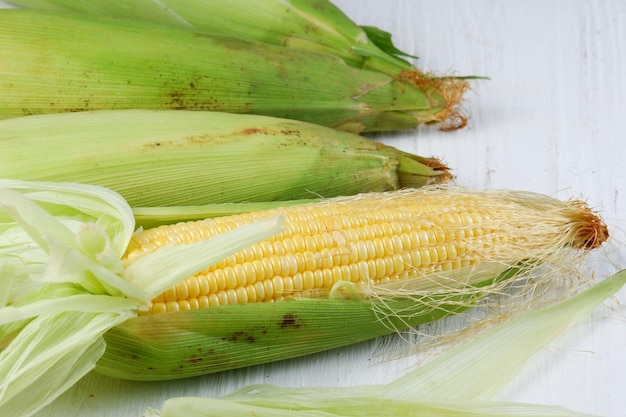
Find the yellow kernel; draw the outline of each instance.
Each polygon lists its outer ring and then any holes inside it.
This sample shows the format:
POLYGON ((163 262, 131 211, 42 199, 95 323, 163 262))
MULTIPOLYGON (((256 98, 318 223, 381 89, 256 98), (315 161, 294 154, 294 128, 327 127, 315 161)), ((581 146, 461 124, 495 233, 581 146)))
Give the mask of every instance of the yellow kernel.
POLYGON ((430 242, 429 236, 426 230, 420 229, 417 233, 419 237, 420 246, 425 246, 432 242, 430 242))
POLYGON ((331 270, 327 269, 324 269, 320 272, 322 272, 323 285, 323 288, 330 289, 332 286, 334 282, 333 281, 333 276, 331 270))
POLYGON ((286 238, 282 240, 282 244, 285 252, 288 253, 293 253, 296 251, 294 242, 293 241, 291 238, 286 238))
POLYGON ((428 267, 432 262, 430 248, 420 248, 419 250, 422 262, 422 266, 428 267))
POLYGON ((439 262, 437 247, 429 247, 428 250, 430 257, 430 262, 434 264, 435 263, 439 262))
POLYGON ((437 255, 437 261, 441 263, 442 262, 446 261, 448 259, 447 246, 445 245, 437 245, 436 249, 437 255))
POLYGON ((345 246, 348 240, 348 238, 347 234, 345 230, 340 230, 338 231, 333 231, 331 234, 333 241, 333 245, 336 246, 345 246))
POLYGON ((334 246, 335 242, 333 235, 333 232, 326 232, 319 235, 320 241, 319 246, 325 248, 329 248, 334 246))
POLYGON ((233 288, 237 288, 245 286, 248 282, 247 275, 244 267, 243 264, 238 264, 232 267, 232 268, 234 276, 235 276, 236 284, 233 288))
POLYGON ((165 308, 167 313, 170 313, 179 311, 179 306, 178 302, 172 301, 167 301, 165 304, 165 308))
POLYGON ((294 245, 294 249, 295 253, 301 253, 305 251, 306 250, 305 241, 301 234, 297 234, 291 237, 291 239, 294 245))
POLYGON ((234 290, 230 290, 228 291, 233 291, 234 295, 235 301, 233 304, 235 303, 240 304, 245 304, 249 302, 248 297, 248 295, 246 287, 239 287, 234 290))
POLYGON ((202 275, 198 275, 198 276, 187 279, 186 282, 187 284, 188 298, 194 298, 198 297, 199 294, 200 296, 200 285, 201 277, 205 277, 202 275))
POLYGON ((239 261, 235 255, 232 255, 225 258, 226 263, 226 267, 231 267, 239 263, 241 262, 239 261))
POLYGON ((179 300, 178 299, 177 293, 176 291, 176 287, 172 287, 167 290, 163 293, 166 302, 179 300))
POLYGON ((372 279, 379 280, 385 275, 384 264, 380 259, 371 259, 367 261, 368 263, 368 267, 372 276, 371 277, 372 279))
POLYGON ((292 278, 294 292, 299 292, 303 290, 304 286, 303 273, 301 272, 297 272, 292 278))
POLYGON ((263 280, 265 277, 265 269, 264 269, 262 261, 255 259, 250 264, 251 267, 253 271, 254 278, 254 282, 263 280))
POLYGON ((191 299, 187 300, 189 303, 190 309, 197 309, 201 308, 199 306, 198 298, 189 298, 191 299))
POLYGON ((272 275, 277 275, 282 273, 283 264, 282 259, 282 258, 276 255, 272 255, 269 259, 271 263, 274 274, 272 275))
POLYGON ((271 242, 265 241, 261 241, 258 245, 262 252, 262 257, 268 257, 274 254, 273 246, 271 242))
POLYGON ((402 250, 407 250, 412 248, 413 246, 413 242, 411 238, 411 235, 407 233, 403 233, 397 236, 397 237, 401 242, 401 246, 402 250))
POLYGON ((473 219, 471 214, 467 212, 463 212, 462 214, 461 212, 461 221, 463 225, 470 225, 474 223, 473 219))
POLYGON ((346 245, 346 249, 348 257, 348 263, 354 263, 359 261, 359 257, 358 242, 350 242, 346 245))
POLYGON ((367 246, 364 240, 361 240, 356 243, 356 248, 358 257, 357 262, 359 261, 363 261, 367 259, 368 259, 368 253, 367 246))
POLYGON ((269 258, 266 257, 261 259, 262 267, 264 271, 264 274, 263 279, 267 279, 271 278, 274 274, 274 270, 273 265, 269 258))
POLYGON ((226 285, 226 289, 232 289, 237 287, 238 285, 238 278, 234 268, 229 266, 223 269, 226 285))
POLYGON ((155 314, 166 313, 167 311, 166 306, 164 302, 155 302, 157 303, 153 303, 149 311, 150 313, 155 314))
POLYGON ((318 250, 318 243, 315 237, 313 236, 306 236, 304 237, 305 245, 305 251, 309 251, 314 252, 318 250))
POLYGON ((272 280, 274 293, 274 297, 272 298, 277 298, 284 295, 284 278, 281 276, 275 276, 272 280))
POLYGON ((264 281, 258 281, 253 284, 255 295, 256 293, 256 299, 260 301, 265 301, 266 297, 264 281))
POLYGON ((385 269, 384 275, 391 275, 396 273, 394 259, 391 257, 386 257, 380 260, 383 264, 384 262, 384 271, 385 269))
POLYGON ((227 288, 226 279, 223 269, 219 269, 214 272, 214 275, 218 290, 224 290, 227 288))
POLYGON ((245 262, 245 254, 241 251, 239 251, 235 253, 231 256, 234 256, 235 263, 231 265, 233 267, 242 263, 245 262))
POLYGON ((293 293, 294 289, 294 285, 293 280, 291 276, 288 276, 283 278, 283 294, 286 295, 293 293))
POLYGON ((313 271, 317 269, 318 269, 317 262, 317 257, 314 252, 310 251, 306 251, 301 255, 304 255, 304 267, 305 271, 313 271))
POLYGON ((286 253, 285 248, 282 243, 282 241, 276 241, 274 242, 273 243, 273 253, 276 255, 283 255, 286 253))
POLYGON ((219 290, 217 280, 214 272, 210 272, 205 276, 199 276, 200 294, 205 295, 211 293, 215 293, 219 290))
POLYGON ((358 274, 360 278, 359 281, 366 282, 370 280, 371 278, 369 267, 367 261, 359 261, 356 265, 358 266, 358 270, 359 270, 358 274))
POLYGON ((257 293, 254 284, 250 284, 245 287, 246 295, 247 302, 252 303, 258 302, 257 297, 257 293))
POLYGON ((313 272, 314 280, 314 284, 313 288, 324 288, 324 278, 322 272, 322 270, 318 269, 317 269, 313 272))
POLYGON ((230 291, 228 290, 221 290, 216 294, 218 299, 219 305, 225 305, 229 303, 229 296, 227 291, 230 291))
POLYGON ((271 279, 267 279, 263 281, 264 291, 265 295, 264 300, 268 300, 273 298, 274 296, 274 291, 273 280, 271 279))
POLYGON ((444 229, 440 226, 435 226, 430 230, 432 230, 435 237, 436 242, 440 243, 446 241, 446 234, 444 229))
POLYGON ((320 251, 319 256, 321 260, 321 268, 331 268, 333 265, 332 253, 331 252, 328 248, 325 248, 320 251))
POLYGON ((393 266, 392 266, 394 273, 398 274, 404 271, 405 267, 405 262, 402 256, 398 254, 397 254, 395 255, 394 255, 390 258, 392 262, 393 266))
POLYGON ((302 272, 302 285, 303 283, 302 289, 305 290, 309 290, 315 287, 315 281, 314 274, 311 270, 307 270, 302 272))
POLYGON ((190 297, 189 296, 188 285, 186 280, 179 282, 175 287, 178 298, 178 299, 182 299, 185 300, 190 297))
POLYGON ((347 235, 347 240, 349 241, 356 242, 360 240, 361 240, 358 229, 355 229, 353 228, 346 231, 347 235))
POLYGON ((164 236, 159 236, 152 240, 152 243, 158 248, 168 245, 170 243, 168 238, 164 236))
POLYGON ((352 263, 347 265, 347 266, 349 270, 349 274, 351 282, 357 282, 362 280, 362 278, 360 272, 360 268, 358 263, 352 263))
POLYGON ((341 266, 335 266, 331 268, 332 279, 333 285, 340 281, 344 281, 344 275, 341 266))
POLYGON ((191 308, 191 306, 188 300, 179 300, 178 303, 178 307, 180 311, 184 311, 192 309, 191 308))
POLYGON ((283 276, 291 276, 297 272, 298 272, 300 268, 299 269, 300 262, 299 264, 298 259, 294 254, 290 254, 286 259, 286 266, 288 266, 288 269, 286 269, 286 273, 283 274, 283 276))
POLYGON ((220 304, 220 300, 217 294, 211 294, 207 297, 208 299, 208 306, 210 307, 219 306, 220 304))

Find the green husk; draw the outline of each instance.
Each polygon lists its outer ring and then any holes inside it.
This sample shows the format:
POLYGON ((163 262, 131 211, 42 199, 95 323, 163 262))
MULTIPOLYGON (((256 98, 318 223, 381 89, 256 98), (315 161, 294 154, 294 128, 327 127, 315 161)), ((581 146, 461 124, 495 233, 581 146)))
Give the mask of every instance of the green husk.
POLYGON ((96 372, 121 379, 150 381, 186 378, 302 356, 352 344, 459 313, 475 305, 483 295, 480 288, 515 275, 512 271, 507 271, 494 278, 493 270, 475 271, 472 275, 474 290, 465 292, 459 287, 445 291, 432 291, 432 295, 416 299, 409 296, 385 302, 351 298, 349 286, 338 291, 348 292, 345 297, 322 299, 299 298, 283 302, 233 305, 137 317, 105 333, 107 350, 97 364, 96 372))
POLYGON ((456 107, 468 85, 466 81, 447 78, 433 79, 411 71, 394 77, 379 72, 354 68, 335 56, 303 51, 229 37, 216 36, 152 23, 24 9, 0 10, 0 95, 0 119, 35 114, 92 110, 141 108, 145 109, 204 110, 260 114, 305 121, 355 132, 413 129, 417 124, 443 122, 444 127, 460 118, 456 107))
POLYGON ((242 388, 220 399, 202 398, 174 398, 166 401, 162 412, 147 410, 143 417, 204 417, 228 415, 233 416, 325 416, 329 417, 370 416, 501 416, 589 416, 562 407, 491 400, 518 372, 527 360, 568 329, 588 316, 595 308, 626 285, 626 269, 565 300, 542 309, 523 314, 440 355, 430 362, 385 385, 367 385, 343 388, 312 387, 308 388, 284 388, 268 385, 255 385, 242 388))
POLYGON ((447 168, 437 159, 420 157, 353 134, 299 121, 260 116, 198 111, 166 110, 105 110, 99 111, 42 115, 0 120, 0 153, 5 158, 0 170, 0 177, 34 181, 69 181, 103 186, 119 192, 132 207, 187 206, 225 203, 255 203, 288 200, 307 199, 418 187, 450 181, 451 176, 447 168))
POLYGON ((230 36, 292 48, 335 55, 353 67, 374 69, 393 75, 411 68, 411 64, 399 57, 412 57, 393 46, 390 33, 370 26, 360 27, 328 0, 292 0, 288 1, 270 0, 250 2, 243 8, 228 0, 215 0, 209 1, 187 0, 149 2, 134 0, 119 2, 100 0, 81 1, 55 0, 16 0, 11 3, 34 9, 85 14, 96 16, 121 18, 152 22, 214 35, 230 36))
POLYGON ((133 207, 133 213, 137 227, 151 228, 163 225, 173 224, 181 222, 194 221, 237 214, 248 213, 259 211, 305 204, 316 203, 323 200, 319 198, 317 199, 283 200, 278 201, 262 202, 224 203, 209 204, 196 206, 164 206, 142 207, 133 207))
POLYGON ((57 397, 93 368, 105 349, 102 335, 109 329, 136 315, 155 296, 181 280, 190 273, 211 265, 229 254, 280 231, 280 218, 244 227, 197 245, 167 248, 157 256, 143 258, 131 268, 124 268, 120 259, 134 229, 132 211, 121 196, 108 189, 80 184, 28 182, 0 178, 0 289, 2 293, 0 308, 0 416, 30 416, 57 397))

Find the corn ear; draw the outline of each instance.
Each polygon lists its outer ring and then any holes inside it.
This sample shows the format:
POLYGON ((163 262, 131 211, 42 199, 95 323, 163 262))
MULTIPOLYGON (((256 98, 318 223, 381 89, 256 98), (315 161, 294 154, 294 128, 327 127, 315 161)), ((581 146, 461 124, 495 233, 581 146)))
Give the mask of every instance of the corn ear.
POLYGON ((436 159, 416 156, 359 136, 304 122, 263 116, 194 111, 115 110, 42 115, 0 120, 0 152, 5 160, 0 167, 0 177, 24 180, 76 182, 104 186, 120 193, 132 207, 188 206, 223 203, 252 203, 324 197, 418 187, 432 183, 447 182, 451 177, 449 171, 436 159))
POLYGON ((123 18, 158 23, 214 35, 229 36, 314 52, 336 55, 349 65, 359 68, 373 69, 396 76, 402 71, 411 69, 411 64, 402 58, 411 56, 393 47, 389 33, 370 26, 360 27, 331 2, 323 0, 288 1, 270 0, 250 2, 243 8, 228 0, 213 0, 209 2, 196 0, 161 1, 157 3, 134 0, 119 2, 100 0, 13 0, 11 3, 33 9, 86 14, 95 16, 123 18))
POLYGON ((528 279, 535 266, 559 263, 599 246, 609 237, 605 224, 585 204, 578 201, 564 202, 533 193, 494 191, 475 191, 446 186, 336 198, 317 203, 143 230, 133 236, 123 260, 126 269, 145 256, 158 254, 159 248, 191 243, 277 214, 284 218, 283 232, 232 255, 193 276, 154 299, 150 314, 134 318, 105 334, 108 350, 97 365, 101 373, 127 379, 172 379, 225 370, 312 353, 352 343, 416 325, 466 310, 491 293, 503 294, 515 282, 516 291, 505 304, 536 291, 538 283, 528 279), (320 276, 307 284, 305 275, 320 276))
POLYGON ((35 114, 130 108, 221 111, 233 113, 252 113, 305 121, 355 132, 411 129, 420 123, 431 123, 457 119, 458 112, 455 108, 467 86, 464 80, 432 79, 415 74, 393 77, 379 72, 352 68, 333 55, 308 52, 234 38, 220 37, 151 23, 98 18, 90 16, 61 14, 27 9, 5 9, 0 14, 0 119, 35 114))

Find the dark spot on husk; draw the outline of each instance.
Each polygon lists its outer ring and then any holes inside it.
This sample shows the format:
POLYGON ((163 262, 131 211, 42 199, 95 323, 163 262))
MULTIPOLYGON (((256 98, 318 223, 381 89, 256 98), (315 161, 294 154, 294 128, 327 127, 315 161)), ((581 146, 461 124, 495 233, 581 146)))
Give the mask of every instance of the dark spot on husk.
POLYGON ((298 318, 295 314, 288 313, 283 316, 281 321, 279 324, 279 328, 284 330, 287 329, 297 329, 303 326, 300 322, 299 324, 298 318))

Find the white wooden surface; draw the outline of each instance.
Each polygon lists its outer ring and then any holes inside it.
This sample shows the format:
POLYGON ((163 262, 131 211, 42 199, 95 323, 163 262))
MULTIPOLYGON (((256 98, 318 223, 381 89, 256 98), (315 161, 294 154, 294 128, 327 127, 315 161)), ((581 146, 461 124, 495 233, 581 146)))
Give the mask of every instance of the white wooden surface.
MULTIPOLYGON (((378 138, 408 151, 440 157, 456 170, 459 184, 474 187, 514 188, 541 192, 563 198, 582 197, 602 213, 613 233, 612 242, 593 258, 593 267, 599 279, 626 265, 624 230, 626 211, 623 129, 626 83, 626 1, 526 0, 522 1, 462 0, 336 0, 336 4, 358 23, 375 25, 393 33, 395 43, 402 49, 420 56, 419 67, 447 73, 487 75, 492 80, 477 82, 464 107, 472 118, 465 129, 444 133, 431 128, 378 138)), ((126 382, 91 374, 38 415, 42 416, 138 417, 148 407, 160 408, 165 398, 187 395, 220 396, 249 383, 267 383, 289 386, 340 386, 385 382, 403 374, 416 358, 382 364, 376 359, 388 346, 401 343, 396 338, 389 337, 304 358, 181 381, 150 383, 126 382)), ((529 362, 518 377, 505 388, 499 399, 558 405, 603 416, 626 416, 626 293, 623 289, 618 300, 608 304, 586 323, 575 328, 529 362)))

